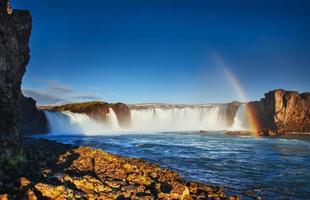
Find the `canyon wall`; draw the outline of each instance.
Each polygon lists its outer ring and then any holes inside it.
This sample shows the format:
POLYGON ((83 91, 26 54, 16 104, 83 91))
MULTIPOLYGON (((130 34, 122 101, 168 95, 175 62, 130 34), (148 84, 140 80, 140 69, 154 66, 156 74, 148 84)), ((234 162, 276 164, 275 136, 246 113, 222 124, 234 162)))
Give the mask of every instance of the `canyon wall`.
POLYGON ((280 89, 267 92, 264 97, 259 101, 249 102, 248 105, 254 113, 255 116, 259 124, 259 132, 266 134, 284 134, 296 132, 310 132, 310 92, 303 93, 299 93, 295 91, 287 91, 280 89))
POLYGON ((19 139, 19 135, 20 125, 19 127, 20 116, 18 102, 21 95, 21 84, 22 78, 25 72, 26 65, 28 64, 30 56, 29 41, 32 25, 32 20, 29 11, 15 10, 12 11, 8 5, 7 0, 0 0, 0 75, 0 132, 0 165, 13 155, 14 155, 16 150, 19 139))

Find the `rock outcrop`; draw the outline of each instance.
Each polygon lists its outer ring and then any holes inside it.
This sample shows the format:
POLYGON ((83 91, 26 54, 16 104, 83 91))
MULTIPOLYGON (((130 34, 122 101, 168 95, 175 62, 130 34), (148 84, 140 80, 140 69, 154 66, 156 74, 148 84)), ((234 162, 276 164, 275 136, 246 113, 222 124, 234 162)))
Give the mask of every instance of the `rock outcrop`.
MULTIPOLYGON (((0 165, 5 162, 9 158, 16 154, 16 146, 18 142, 20 126, 19 127, 20 116, 18 102, 21 95, 21 84, 22 78, 25 72, 25 69, 30 57, 29 41, 32 25, 32 21, 30 13, 28 11, 16 10, 11 11, 7 0, 0 0, 0 114, 0 143, 1 141, 0 150, 0 165)), ((1 172, 0 177, 1 179, 1 172)))
POLYGON ((131 120, 131 114, 129 109, 126 104, 120 103, 111 104, 109 103, 98 101, 92 101, 94 102, 75 103, 52 107, 50 110, 55 111, 69 111, 75 113, 84 113, 93 118, 100 121, 106 121, 107 119, 107 115, 110 111, 109 108, 112 108, 116 115, 119 123, 121 126, 126 127, 130 124, 131 120))
POLYGON ((257 120, 259 125, 259 129, 258 131, 264 134, 283 134, 295 132, 310 132, 310 93, 300 93, 293 91, 287 91, 280 89, 269 92, 265 94, 265 98, 263 98, 259 101, 249 102, 248 105, 253 112, 257 120))
POLYGON ((29 97, 25 97, 22 95, 19 99, 19 106, 21 115, 20 128, 20 133, 23 134, 39 134, 48 133, 48 122, 46 117, 43 111, 37 109, 35 100, 29 97))
POLYGON ((182 200, 203 199, 239 199, 236 197, 227 197, 223 188, 195 182, 184 181, 177 173, 160 167, 158 165, 146 162, 142 159, 130 158, 123 157, 110 154, 103 151, 85 147, 76 147, 55 142, 44 140, 26 138, 23 140, 24 154, 24 162, 18 166, 18 171, 16 172, 12 169, 8 170, 8 174, 15 177, 13 181, 0 187, 0 195, 17 199, 103 199, 107 200, 120 199, 178 199, 182 200))
MULTIPOLYGON (((19 119, 19 115, 17 103, 21 93, 20 86, 21 88, 21 81, 30 58, 29 41, 31 30, 31 14, 27 11, 14 10, 10 15, 2 9, 0 16, 0 24, 1 22, 0 31, 1 36, 0 39, 0 74, 1 72, 0 81, 0 114, 1 112, 0 121, 0 133, 17 138, 19 129, 18 123, 19 119)), ((6 5, 6 1, 1 0, 1 6, 6 5)))
POLYGON ((126 104, 120 103, 114 103, 116 104, 112 104, 112 108, 114 111, 117 117, 119 124, 123 127, 129 127, 131 122, 131 112, 126 104))
POLYGON ((225 112, 227 126, 229 127, 233 125, 234 119, 238 109, 239 109, 239 108, 241 104, 240 102, 236 101, 226 104, 226 108, 225 112))
POLYGON ((67 104, 53 107, 49 110, 61 112, 65 111, 69 111, 75 113, 82 113, 86 114, 91 117, 97 120, 105 121, 107 116, 107 113, 109 113, 109 104, 105 102, 96 101, 92 102, 88 102, 78 103, 67 104))

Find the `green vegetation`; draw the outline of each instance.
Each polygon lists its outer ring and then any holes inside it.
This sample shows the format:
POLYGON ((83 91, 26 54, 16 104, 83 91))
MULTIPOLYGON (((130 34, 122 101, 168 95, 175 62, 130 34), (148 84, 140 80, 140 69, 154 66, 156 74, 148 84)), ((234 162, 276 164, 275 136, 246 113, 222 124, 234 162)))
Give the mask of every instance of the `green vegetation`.
POLYGON ((7 170, 11 170, 19 168, 22 164, 26 162, 26 156, 23 151, 18 152, 15 156, 13 156, 7 160, 6 165, 5 163, 5 167, 7 170))

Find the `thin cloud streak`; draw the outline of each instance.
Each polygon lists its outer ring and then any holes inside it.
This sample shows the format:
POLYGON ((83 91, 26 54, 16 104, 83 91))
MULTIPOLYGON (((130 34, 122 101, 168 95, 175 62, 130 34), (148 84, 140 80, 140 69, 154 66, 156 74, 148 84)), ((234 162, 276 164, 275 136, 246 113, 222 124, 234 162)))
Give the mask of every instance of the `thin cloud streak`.
POLYGON ((98 96, 94 95, 82 95, 81 96, 77 96, 73 97, 76 99, 85 100, 96 100, 100 99, 98 96))
POLYGON ((48 94, 46 93, 38 90, 27 88, 23 88, 25 89, 22 89, 23 94, 28 97, 32 97, 33 99, 37 100, 38 104, 55 104, 59 103, 64 102, 64 99, 57 97, 59 96, 48 94))
POLYGON ((22 90, 24 95, 30 97, 31 97, 36 100, 38 105, 53 104, 60 104, 76 102, 85 101, 90 101, 99 100, 103 99, 101 97, 97 95, 92 93, 88 93, 78 92, 71 87, 67 85, 61 83, 57 81, 49 80, 45 80, 39 79, 37 80, 44 84, 43 88, 38 89, 36 88, 23 88, 22 90))

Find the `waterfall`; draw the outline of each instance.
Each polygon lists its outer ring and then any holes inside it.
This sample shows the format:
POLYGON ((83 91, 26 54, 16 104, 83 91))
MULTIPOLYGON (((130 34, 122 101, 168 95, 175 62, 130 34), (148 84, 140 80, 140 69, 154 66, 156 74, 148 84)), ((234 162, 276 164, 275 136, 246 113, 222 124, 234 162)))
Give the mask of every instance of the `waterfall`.
POLYGON ((44 111, 49 123, 50 132, 54 134, 69 134, 67 133, 76 134, 100 134, 106 132, 117 131, 119 127, 116 116, 113 110, 109 112, 108 117, 108 123, 102 122, 94 119, 85 114, 78 113, 74 113, 67 111, 62 112, 44 111))
POLYGON ((232 127, 228 130, 234 130, 232 131, 238 130, 236 131, 240 130, 243 131, 250 130, 249 124, 246 111, 245 104, 242 104, 238 109, 235 115, 232 127))
POLYGON ((172 105, 158 106, 150 105, 141 107, 137 106, 130 109, 131 115, 131 125, 125 129, 120 127, 117 116, 113 109, 109 107, 109 112, 106 116, 106 120, 100 121, 94 119, 86 114, 74 113, 68 111, 62 112, 45 111, 50 127, 51 132, 60 134, 63 133, 99 134, 103 134, 107 132, 134 131, 177 131, 224 130, 246 130, 247 126, 245 109, 244 105, 240 105, 234 117, 228 114, 228 104, 218 105, 176 106, 172 105))
POLYGON ((226 105, 221 105, 217 106, 198 106, 178 108, 174 107, 164 108, 157 107, 153 108, 139 109, 131 109, 131 127, 133 130, 154 131, 184 131, 207 130, 223 130, 228 128, 227 123, 226 109, 226 105))
POLYGON ((110 126, 109 126, 112 130, 119 129, 119 125, 117 117, 113 109, 111 108, 109 108, 109 113, 107 114, 108 116, 108 122, 110 126))

